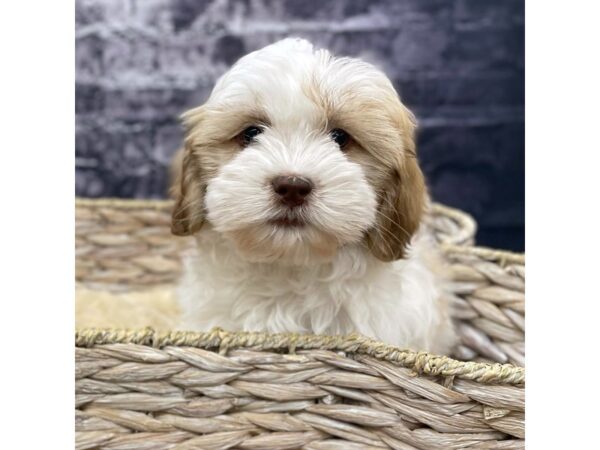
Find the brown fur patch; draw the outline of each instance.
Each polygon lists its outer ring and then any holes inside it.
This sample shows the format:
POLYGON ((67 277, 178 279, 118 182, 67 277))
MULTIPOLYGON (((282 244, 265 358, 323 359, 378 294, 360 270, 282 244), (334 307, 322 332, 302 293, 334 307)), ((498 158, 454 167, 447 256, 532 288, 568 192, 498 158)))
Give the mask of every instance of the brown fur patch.
POLYGON ((329 127, 334 128, 342 128, 352 136, 353 140, 346 150, 349 159, 361 165, 369 182, 377 194, 380 202, 376 223, 365 239, 368 246, 377 258, 386 262, 402 258, 413 235, 419 227, 424 210, 427 194, 424 178, 419 166, 416 154, 414 137, 416 122, 411 112, 403 105, 395 92, 391 90, 379 92, 379 97, 367 97, 348 92, 342 96, 346 101, 339 100, 337 104, 331 101, 324 102, 330 110, 329 127))

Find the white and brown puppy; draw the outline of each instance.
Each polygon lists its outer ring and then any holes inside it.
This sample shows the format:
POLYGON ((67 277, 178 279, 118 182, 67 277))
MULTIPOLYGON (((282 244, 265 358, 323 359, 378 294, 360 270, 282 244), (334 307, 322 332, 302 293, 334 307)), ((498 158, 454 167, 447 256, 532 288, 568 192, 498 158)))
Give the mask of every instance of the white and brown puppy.
POLYGON ((177 235, 196 235, 197 253, 187 258, 178 296, 184 313, 184 329, 205 330, 217 325, 230 330, 263 330, 273 332, 305 332, 335 334, 356 332, 404 347, 446 353, 454 342, 454 334, 444 306, 440 300, 440 283, 429 264, 431 248, 419 229, 427 202, 427 192, 415 152, 413 116, 401 102, 389 79, 375 67, 354 58, 335 58, 326 50, 317 50, 306 40, 286 39, 243 57, 218 81, 207 103, 183 115, 186 132, 185 146, 177 164, 178 174, 173 190, 176 200, 171 231, 177 235))

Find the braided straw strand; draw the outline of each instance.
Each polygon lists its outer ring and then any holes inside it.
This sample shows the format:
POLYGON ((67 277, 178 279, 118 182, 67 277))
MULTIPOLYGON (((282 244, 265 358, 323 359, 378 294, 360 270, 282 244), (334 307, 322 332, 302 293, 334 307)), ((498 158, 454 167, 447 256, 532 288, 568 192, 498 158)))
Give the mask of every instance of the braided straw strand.
POLYGON ((311 350, 315 349, 346 352, 367 355, 411 369, 418 373, 433 376, 456 377, 479 382, 518 385, 524 383, 524 368, 518 367, 508 364, 496 364, 477 362, 461 362, 448 357, 428 353, 405 350, 356 334, 336 336, 288 333, 238 332, 230 332, 217 328, 204 332, 173 331, 161 332, 148 328, 138 330, 114 329, 84 329, 76 332, 75 339, 77 347, 91 347, 98 345, 122 343, 136 344, 162 348, 168 346, 197 347, 205 349, 218 348, 221 354, 225 354, 229 349, 242 348, 251 348, 257 350, 286 350, 292 353, 297 350, 311 350))

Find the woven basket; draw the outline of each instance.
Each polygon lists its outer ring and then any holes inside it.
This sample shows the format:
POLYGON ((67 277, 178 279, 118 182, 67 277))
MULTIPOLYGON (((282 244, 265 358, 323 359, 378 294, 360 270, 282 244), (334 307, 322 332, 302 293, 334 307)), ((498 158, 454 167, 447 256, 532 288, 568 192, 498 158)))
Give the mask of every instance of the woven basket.
MULTIPOLYGON (((427 223, 443 249, 453 278, 449 297, 463 342, 456 355, 466 361, 400 349, 360 336, 328 336, 252 333, 232 333, 218 329, 203 333, 177 331, 86 329, 76 331, 76 445, 78 449, 401 449, 511 449, 524 447, 524 368, 490 361, 524 365, 524 256, 470 246, 476 228, 472 219, 458 211, 435 204, 427 223)), ((110 292, 141 289, 174 281, 179 273, 179 252, 191 242, 169 236, 169 202, 157 201, 77 200, 77 283, 110 292)))

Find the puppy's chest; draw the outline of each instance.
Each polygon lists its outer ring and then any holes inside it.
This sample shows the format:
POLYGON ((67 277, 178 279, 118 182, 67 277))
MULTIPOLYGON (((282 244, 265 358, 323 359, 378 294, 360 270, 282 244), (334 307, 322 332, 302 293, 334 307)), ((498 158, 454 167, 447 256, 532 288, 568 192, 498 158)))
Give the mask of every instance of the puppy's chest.
POLYGON ((299 267, 265 264, 256 264, 230 258, 224 261, 210 257, 211 253, 200 251, 194 261, 193 267, 188 267, 188 275, 192 275, 197 287, 197 292, 203 292, 204 301, 219 301, 227 303, 242 302, 249 304, 277 304, 281 307, 287 304, 296 304, 301 303, 317 307, 321 304, 339 306, 358 297, 365 298, 377 297, 381 292, 383 286, 392 286, 400 283, 400 272, 390 264, 383 264, 366 257, 361 251, 354 249, 346 249, 332 263, 307 267, 299 267))
POLYGON ((214 288, 210 290, 215 297, 230 301, 242 300, 258 302, 273 302, 282 303, 299 301, 313 303, 339 303, 357 296, 366 294, 372 290, 372 285, 375 277, 368 277, 361 274, 346 273, 342 276, 330 273, 326 270, 316 270, 301 271, 276 269, 271 271, 267 270, 245 270, 238 268, 230 268, 228 274, 221 273, 221 277, 204 278, 204 282, 214 288))
POLYGON ((293 271, 282 271, 277 273, 265 274, 248 273, 245 277, 233 279, 226 290, 232 298, 252 298, 257 301, 274 302, 281 304, 299 301, 313 303, 341 303, 358 295, 364 294, 372 290, 371 281, 366 277, 353 277, 346 273, 344 277, 329 276, 325 274, 321 274, 316 271, 297 273, 293 271))

